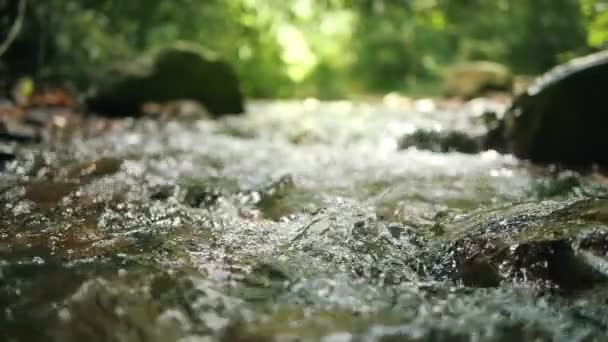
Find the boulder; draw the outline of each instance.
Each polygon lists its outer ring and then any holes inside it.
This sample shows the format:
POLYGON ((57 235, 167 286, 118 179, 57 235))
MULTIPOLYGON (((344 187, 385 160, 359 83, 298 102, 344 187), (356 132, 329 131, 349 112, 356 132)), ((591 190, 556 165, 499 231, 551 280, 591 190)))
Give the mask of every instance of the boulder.
POLYGON ((565 64, 556 67, 539 78, 520 96, 514 101, 504 118, 504 132, 507 142, 507 148, 517 156, 538 162, 557 162, 569 165, 580 165, 593 164, 608 165, 608 139, 606 139, 606 130, 608 126, 608 100, 606 96, 608 87, 608 50, 575 59, 565 64))
POLYGON ((146 53, 134 62, 120 68, 109 75, 110 79, 99 81, 96 92, 87 99, 88 110, 102 114, 115 115, 131 115, 139 113, 145 103, 188 99, 197 101, 203 104, 210 113, 217 115, 243 112, 244 108, 243 100, 238 81, 233 70, 230 66, 199 46, 194 44, 180 42, 146 53))
MULTIPOLYGON (((441 223, 442 236, 430 245, 436 244, 429 249, 433 266, 429 268, 433 277, 451 279, 470 287, 496 287, 509 284, 544 289, 557 289, 569 292, 588 289, 608 281, 608 199, 580 197, 576 200, 558 201, 551 200, 516 204, 481 210, 462 216, 456 216, 441 223)), ((425 260, 424 252, 418 259, 425 260)))
POLYGON ((511 92, 513 83, 513 76, 509 68, 501 64, 487 61, 476 61, 457 65, 448 70, 444 83, 445 93, 449 96, 457 96, 465 98, 473 98, 481 95, 485 92, 494 90, 511 92))

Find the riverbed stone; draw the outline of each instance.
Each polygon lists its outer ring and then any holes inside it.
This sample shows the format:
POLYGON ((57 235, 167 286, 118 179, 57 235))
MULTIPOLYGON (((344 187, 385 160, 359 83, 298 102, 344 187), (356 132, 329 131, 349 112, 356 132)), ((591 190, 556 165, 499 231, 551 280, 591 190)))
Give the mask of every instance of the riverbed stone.
POLYGON ((201 103, 211 114, 218 115, 244 112, 243 97, 239 87, 239 82, 231 66, 200 46, 188 43, 178 42, 160 49, 145 53, 133 63, 121 68, 113 74, 111 79, 100 80, 97 85, 97 91, 87 101, 89 110, 100 114, 119 115, 132 115, 140 113, 144 104, 151 102, 163 102, 177 100, 195 100, 201 103))
POLYGON ((400 149, 406 149, 412 147, 422 150, 426 150, 439 153, 454 152, 458 152, 472 154, 477 153, 482 150, 482 143, 481 139, 469 135, 463 132, 453 131, 441 131, 421 129, 411 134, 404 136, 399 140, 398 145, 400 149))
POLYGON ((432 250, 436 259, 435 276, 445 275, 449 278, 471 287, 495 287, 510 283, 525 284, 534 288, 545 289, 549 288, 570 291, 588 289, 608 279, 607 265, 608 245, 606 238, 608 234, 608 220, 598 213, 608 214, 608 200, 583 198, 579 200, 568 202, 545 201, 538 204, 524 203, 472 215, 452 221, 444 225, 446 241, 439 243, 440 247, 432 250))
POLYGON ((167 341, 177 341, 176 333, 170 324, 164 324, 163 320, 159 319, 160 313, 157 307, 145 300, 145 296, 141 294, 133 294, 134 290, 114 288, 106 281, 99 279, 95 279, 84 283, 74 295, 66 301, 64 308, 57 313, 60 328, 50 334, 57 340, 72 341, 83 340, 98 341, 102 340, 109 341, 152 341, 156 342, 167 341))
POLYGON ((505 115, 505 134, 509 150, 519 157, 542 163, 560 163, 578 165, 597 163, 603 165, 608 165, 608 141, 605 130, 608 125, 608 110, 606 104, 606 88, 608 84, 608 51, 603 51, 576 59, 556 67, 537 79, 524 94, 517 98, 505 115))

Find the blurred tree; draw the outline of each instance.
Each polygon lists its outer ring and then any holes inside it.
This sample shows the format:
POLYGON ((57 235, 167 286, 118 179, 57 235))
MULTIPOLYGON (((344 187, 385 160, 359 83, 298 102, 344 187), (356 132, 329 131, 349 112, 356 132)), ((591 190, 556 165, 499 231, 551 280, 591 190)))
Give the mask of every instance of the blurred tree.
POLYGON ((355 31, 353 45, 356 57, 353 67, 356 74, 360 76, 364 88, 370 88, 384 91, 397 88, 403 88, 408 75, 413 73, 416 67, 416 63, 412 28, 412 24, 405 19, 413 15, 410 8, 403 3, 374 1, 372 2, 362 2, 358 9, 358 18, 355 31))
MULTIPOLYGON (((317 96, 327 98, 337 97, 353 92, 377 92, 412 89, 429 82, 437 82, 446 67, 461 61, 483 59, 505 63, 519 73, 540 73, 564 59, 603 46, 608 40, 608 0, 602 0, 344 0, 303 0, 281 1, 255 0, 129 0, 47 0, 30 2, 21 31, 5 54, 0 57, 0 64, 4 66, 3 81, 26 74, 51 82, 69 80, 83 90, 97 77, 111 75, 108 70, 142 52, 178 39, 197 42, 218 53, 235 67, 247 95, 257 97, 317 96)), ((6 35, 15 19, 17 0, 0 0, 0 33, 6 35)))
POLYGON ((510 41, 510 50, 507 61, 519 72, 536 73, 545 71, 561 61, 560 56, 583 52, 587 48, 585 28, 579 2, 575 0, 536 0, 524 2, 516 2, 520 7, 514 7, 513 12, 518 20, 515 24, 520 24, 520 35, 510 41))
POLYGON ((599 48, 601 47, 605 47, 608 42, 608 1, 604 0, 581 0, 582 11, 585 17, 588 30, 587 31, 588 42, 590 46, 599 48))

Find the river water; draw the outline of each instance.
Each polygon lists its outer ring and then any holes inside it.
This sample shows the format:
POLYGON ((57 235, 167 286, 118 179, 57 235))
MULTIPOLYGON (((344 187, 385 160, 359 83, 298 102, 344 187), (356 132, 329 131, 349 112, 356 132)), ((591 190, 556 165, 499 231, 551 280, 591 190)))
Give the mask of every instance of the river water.
POLYGON ((108 132, 97 136, 78 130, 68 140, 44 146, 21 146, 16 160, 7 164, 0 176, 0 341, 325 341, 511 341, 516 340, 605 341, 608 327, 608 289, 605 285, 608 220, 608 201, 589 192, 601 192, 606 179, 597 173, 585 175, 535 166, 493 151, 469 154, 396 148, 399 137, 419 129, 456 129, 479 135, 485 129, 472 118, 469 107, 435 108, 427 101, 413 106, 385 103, 304 101, 251 102, 246 115, 215 120, 191 118, 121 120, 108 132))

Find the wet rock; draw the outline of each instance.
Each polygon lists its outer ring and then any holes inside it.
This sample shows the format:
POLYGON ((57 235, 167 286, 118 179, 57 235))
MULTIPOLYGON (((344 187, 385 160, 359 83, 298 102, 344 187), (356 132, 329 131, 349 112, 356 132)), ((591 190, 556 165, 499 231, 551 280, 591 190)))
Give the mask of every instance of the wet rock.
POLYGON ((68 177, 73 178, 81 178, 87 180, 99 177, 115 174, 120 170, 123 160, 118 158, 105 157, 92 161, 83 163, 75 167, 68 172, 68 177))
POLYGON ((517 283, 540 288, 557 288, 563 290, 571 290, 588 289, 605 280, 603 275, 597 272, 584 260, 578 256, 569 239, 561 239, 557 240, 535 241, 511 244, 503 244, 485 241, 477 243, 469 240, 464 249, 466 255, 472 254, 474 256, 465 256, 458 262, 458 276, 465 286, 478 287, 496 287, 504 283, 517 283))
POLYGON ((581 187, 581 176, 575 172, 569 171, 564 171, 550 178, 545 178, 534 181, 532 185, 532 194, 537 196, 540 198, 545 198, 566 195, 581 187))
POLYGON ((289 266, 276 260, 260 262, 254 266, 249 274, 247 274, 243 281, 244 287, 240 289, 242 296, 249 300, 256 300, 267 299, 270 297, 278 295, 285 290, 287 286, 294 276, 293 272, 289 268, 289 266))
POLYGON ((243 99, 239 87, 238 81, 231 67, 227 64, 195 44, 180 42, 146 54, 127 68, 112 75, 113 79, 106 82, 102 81, 96 94, 88 99, 88 106, 91 111, 114 115, 131 115, 139 113, 146 102, 161 102, 187 99, 200 101, 210 113, 218 115, 244 112, 243 99))
POLYGON ((149 195, 151 200, 156 200, 161 201, 166 200, 172 196, 174 196, 173 195, 175 191, 175 186, 168 184, 160 184, 162 185, 157 185, 150 187, 149 191, 149 195))
POLYGON ((53 319, 52 304, 62 300, 75 291, 82 282, 82 277, 76 267, 63 267, 54 262, 45 261, 38 257, 31 258, 31 251, 28 256, 14 263, 6 263, 6 260, 15 259, 15 255, 2 254, 3 263, 0 272, 0 301, 4 309, 0 317, 0 341, 49 341, 49 332, 47 328, 53 319), (41 282, 45 286, 40 286, 41 282))
POLYGON ((294 181, 291 175, 285 175, 261 189, 257 194, 259 195, 259 199, 256 204, 256 207, 263 213, 265 217, 274 220, 278 220, 283 217, 289 215, 294 209, 290 206, 291 202, 286 200, 291 194, 295 192, 296 188, 294 181))
POLYGON ((608 77, 608 50, 576 59, 552 69, 533 83, 524 94, 517 98, 505 116, 505 132, 509 148, 516 156, 538 162, 559 162, 567 164, 587 164, 596 163, 608 166, 608 156, 605 152, 608 147, 608 141, 605 137, 605 129, 608 125, 605 91, 608 77))
POLYGON ((505 124, 504 120, 496 118, 496 120, 486 122, 487 132, 483 138, 483 146, 485 150, 494 150, 503 153, 508 153, 507 141, 504 133, 505 131, 505 124))
POLYGON ((165 322, 159 321, 160 309, 150 302, 146 301, 144 294, 131 290, 116 288, 112 287, 107 281, 96 279, 84 283, 81 287, 66 303, 57 313, 59 323, 51 333, 59 341, 142 341, 177 341, 176 329, 165 322))
POLYGON ((192 207, 197 208, 208 208, 213 206, 217 204, 220 199, 223 195, 220 189, 204 184, 196 184, 188 186, 185 190, 185 194, 183 199, 186 204, 192 207))
POLYGON ((452 234, 452 239, 440 248, 441 257, 435 261, 435 270, 472 287, 493 287, 508 283, 517 283, 540 288, 556 288, 569 291, 589 288, 606 281, 608 273, 596 265, 607 263, 603 260, 608 254, 608 245, 605 240, 608 230, 607 222, 598 222, 597 216, 584 216, 588 211, 608 212, 604 200, 582 200, 569 204, 550 202, 543 202, 537 205, 527 204, 517 205, 507 210, 488 212, 446 225, 447 235, 452 234), (589 257, 590 249, 597 258, 589 257), (593 234, 589 234, 590 227, 594 227, 593 234))
POLYGON ((505 66, 497 63, 484 61, 478 61, 457 65, 448 71, 445 81, 445 91, 448 96, 458 96, 466 98, 471 98, 483 95, 483 93, 492 90, 507 91, 511 91, 513 79, 511 71, 505 66))
POLYGON ((565 240, 545 241, 535 242, 519 245, 512 249, 509 259, 510 262, 507 276, 520 281, 536 280, 537 282, 543 280, 550 286, 554 284, 562 289, 570 290, 585 289, 590 288, 605 280, 605 275, 597 272, 583 259, 578 256, 572 245, 573 239, 563 239, 565 240))
POLYGON ((481 140, 470 136, 464 133, 455 131, 416 130, 414 133, 407 135, 401 139, 398 144, 400 149, 406 149, 412 147, 422 150, 428 150, 434 152, 444 153, 449 152, 474 153, 481 151, 482 147, 481 140))
POLYGON ((463 261, 459 265, 459 271, 458 275, 464 286, 484 288, 499 286, 502 280, 498 270, 492 262, 483 256, 477 255, 463 261))
POLYGON ((389 223, 386 227, 390 234, 393 238, 398 239, 405 230, 405 227, 399 223, 389 223))
POLYGON ((495 99, 485 98, 477 98, 472 100, 467 103, 468 111, 472 116, 473 121, 483 126, 486 133, 479 138, 483 150, 493 150, 506 153, 506 141, 504 135, 504 122, 502 119, 506 110, 511 102, 510 98, 504 97, 495 99))
POLYGON ((40 132, 40 130, 35 127, 30 126, 13 119, 7 119, 3 121, 0 117, 0 142, 11 142, 28 144, 31 143, 39 143, 42 138, 40 132))
POLYGON ((74 183, 62 182, 53 182, 45 181, 43 182, 34 182, 27 184, 24 198, 32 201, 38 204, 45 205, 53 205, 58 203, 63 198, 77 189, 78 185, 74 183))
POLYGON ((155 276, 151 282, 150 289, 150 294, 153 299, 160 301, 168 298, 173 299, 173 293, 170 293, 177 289, 182 285, 179 280, 173 274, 165 273, 160 274, 155 276))

